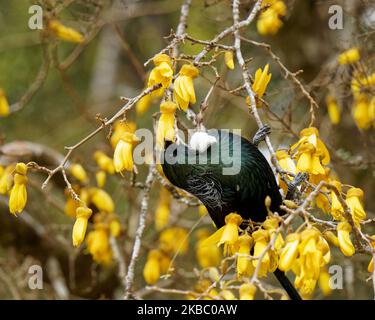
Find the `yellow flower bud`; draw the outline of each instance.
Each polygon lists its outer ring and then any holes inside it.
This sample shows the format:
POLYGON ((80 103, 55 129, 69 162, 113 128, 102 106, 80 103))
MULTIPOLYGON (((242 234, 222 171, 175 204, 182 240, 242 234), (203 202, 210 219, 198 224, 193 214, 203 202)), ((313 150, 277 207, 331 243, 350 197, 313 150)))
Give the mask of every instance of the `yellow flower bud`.
POLYGON ((153 285, 154 284, 159 280, 161 272, 160 271, 160 262, 159 264, 160 256, 160 252, 157 250, 151 250, 148 255, 148 257, 145 265, 143 271, 143 275, 145 280, 147 284, 153 285))
POLYGON ((152 101, 152 97, 151 94, 150 94, 143 96, 136 104, 135 109, 136 107, 136 112, 138 116, 142 116, 145 112, 147 112, 150 106, 152 101))
POLYGON ((162 251, 175 254, 175 253, 184 254, 187 252, 188 246, 187 236, 188 234, 186 230, 180 227, 173 227, 164 230, 160 235, 159 240, 159 247, 162 251))
POLYGON ((62 23, 57 20, 51 20, 48 25, 49 29, 59 38, 64 41, 80 43, 84 41, 84 38, 81 33, 71 28, 64 26, 62 23))
POLYGON ((233 51, 225 51, 224 56, 225 63, 228 68, 229 69, 233 70, 234 68, 233 51))
POLYGON ((181 67, 179 74, 174 83, 174 93, 173 91, 174 101, 178 103, 178 107, 184 111, 186 111, 189 105, 189 103, 194 104, 196 103, 195 89, 194 88, 193 79, 199 75, 199 70, 191 64, 186 64, 181 67))
POLYGON ((97 172, 96 171, 95 178, 96 176, 96 181, 99 188, 103 188, 105 186, 106 180, 106 172, 101 170, 97 172))
POLYGON ((338 236, 338 240, 340 249, 345 256, 351 256, 355 253, 355 249, 351 241, 350 237, 350 233, 352 229, 352 228, 348 222, 344 221, 345 222, 340 222, 337 227, 338 236))
POLYGON ((109 224, 109 228, 110 232, 113 237, 117 237, 119 236, 121 231, 121 227, 120 223, 117 219, 113 219, 109 224))
POLYGON ((86 184, 88 181, 88 177, 86 172, 82 165, 78 164, 72 164, 69 169, 70 169, 71 174, 79 181, 84 184, 86 184))
POLYGON ((332 124, 336 125, 337 124, 340 122, 340 111, 336 100, 333 96, 329 95, 326 97, 326 101, 328 112, 329 117, 332 123, 332 124))
POLYGON ((87 249, 96 263, 106 265, 110 264, 112 260, 112 251, 110 247, 109 238, 108 228, 102 223, 94 223, 94 230, 89 233, 86 240, 87 249))
POLYGON ((350 49, 340 54, 338 58, 338 62, 342 65, 348 64, 352 64, 360 60, 360 53, 358 48, 356 47, 353 48, 350 48, 350 49))
POLYGON ((240 300, 254 300, 254 297, 257 289, 255 285, 253 285, 255 284, 245 283, 241 285, 239 291, 240 296, 240 300))
POLYGON ((111 197, 107 192, 102 189, 96 188, 91 188, 89 192, 91 201, 98 209, 100 211, 110 213, 114 211, 114 203, 111 197))
POLYGON ((76 211, 76 220, 73 227, 72 238, 73 242, 73 246, 78 247, 82 242, 84 240, 87 228, 88 219, 90 218, 92 214, 92 210, 86 207, 78 207, 76 211))
POLYGON ((0 89, 0 117, 7 117, 9 115, 10 111, 9 104, 7 98, 6 98, 4 90, 0 89))
POLYGON ((329 296, 332 292, 332 290, 330 286, 330 275, 325 268, 322 270, 321 270, 319 278, 319 287, 320 287, 322 291, 324 296, 329 296))
POLYGON ((96 162, 101 170, 110 174, 114 174, 115 170, 114 168, 113 159, 106 155, 104 152, 100 151, 96 151, 94 154, 94 158, 96 162))

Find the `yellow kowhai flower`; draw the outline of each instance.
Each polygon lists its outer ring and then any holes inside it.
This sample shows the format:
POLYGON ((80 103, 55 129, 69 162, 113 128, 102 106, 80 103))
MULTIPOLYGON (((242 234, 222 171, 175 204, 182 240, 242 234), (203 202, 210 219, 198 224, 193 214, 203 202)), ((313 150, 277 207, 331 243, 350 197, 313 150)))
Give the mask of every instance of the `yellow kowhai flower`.
POLYGON ((254 297, 257 289, 255 285, 251 283, 245 283, 241 285, 239 289, 240 300, 254 300, 254 297))
POLYGON ((163 87, 150 94, 153 96, 160 96, 164 91, 164 89, 169 87, 172 82, 173 76, 172 62, 170 57, 165 54, 160 54, 155 56, 153 60, 155 66, 152 70, 149 77, 147 86, 150 87, 159 84, 163 87))
POLYGON ((337 103, 336 99, 331 95, 327 95, 326 100, 327 107, 328 111, 328 113, 331 123, 335 125, 339 123, 340 121, 340 110, 337 103))
POLYGON ((4 90, 0 89, 0 117, 5 117, 9 115, 10 111, 9 104, 7 98, 6 98, 4 90))
POLYGON ((104 152, 100 151, 96 151, 93 156, 93 157, 97 164, 100 169, 110 174, 114 174, 115 170, 114 168, 113 159, 105 154, 104 152))
POLYGON ((92 210, 86 207, 78 207, 76 211, 76 220, 73 227, 72 236, 73 246, 78 247, 82 242, 84 240, 87 228, 88 220, 91 216, 92 214, 92 210))
POLYGON ((342 252, 345 256, 351 256, 355 253, 355 249, 351 241, 350 237, 350 233, 352 230, 352 228, 348 222, 344 221, 340 222, 337 226, 338 239, 339 247, 342 252))
POLYGON ((238 246, 239 248, 237 252, 238 253, 240 254, 237 259, 237 275, 239 279, 243 277, 247 277, 252 275, 254 271, 254 267, 251 260, 249 259, 250 257, 250 251, 253 241, 252 237, 246 233, 245 233, 238 238, 238 246))
POLYGON ((96 172, 95 176, 97 185, 99 188, 103 188, 105 186, 106 180, 106 172, 102 170, 98 170, 100 171, 96 172))
POLYGON ((202 229, 197 232, 197 236, 198 240, 195 248, 197 261, 198 261, 199 265, 203 268, 213 267, 219 265, 219 264, 221 260, 221 253, 219 249, 216 244, 209 245, 205 245, 204 241, 209 237, 209 233, 207 229, 202 229))
POLYGON ((160 265, 161 254, 158 250, 154 249, 155 250, 151 250, 148 254, 147 260, 143 270, 143 276, 147 284, 153 285, 154 284, 159 280, 161 274, 160 265))
POLYGON ((110 220, 109 224, 109 228, 110 234, 114 237, 118 237, 120 235, 121 231, 121 225, 117 217, 113 216, 110 220))
POLYGON ((76 217, 76 211, 78 208, 80 206, 78 201, 74 200, 71 196, 70 192, 66 189, 64 192, 65 194, 66 200, 64 208, 64 213, 68 216, 74 218, 76 217))
POLYGON ((302 172, 306 172, 311 174, 314 175, 324 175, 325 173, 324 167, 322 166, 320 158, 316 151, 315 147, 310 143, 306 142, 301 145, 300 146, 297 155, 297 167, 298 171, 302 172))
POLYGON ((296 233, 292 233, 288 235, 287 236, 285 240, 285 245, 281 252, 279 261, 279 265, 278 268, 283 271, 286 272, 290 270, 295 262, 299 253, 298 248, 300 241, 300 234, 296 233))
POLYGON ((173 227, 165 230, 160 234, 159 239, 159 248, 163 251, 167 253, 171 253, 176 254, 174 253, 184 254, 187 252, 188 246, 187 235, 188 237, 188 232, 184 229, 180 227, 173 227))
MULTIPOLYGON (((267 275, 267 272, 274 272, 277 267, 277 256, 274 251, 270 248, 263 256, 261 261, 258 259, 253 259, 252 263, 255 269, 260 262, 260 265, 259 269, 258 276, 263 277, 267 275)), ((268 231, 261 229, 257 229, 259 230, 253 232, 252 236, 255 242, 254 249, 254 254, 253 252, 254 257, 258 257, 263 254, 270 240, 268 231)))
POLYGON ((12 214, 16 215, 17 213, 21 213, 26 205, 27 199, 27 192, 26 188, 27 178, 26 176, 27 172, 27 165, 23 163, 17 163, 16 168, 15 166, 14 184, 10 192, 9 201, 9 209, 12 214))
POLYGON ((178 106, 173 102, 167 101, 160 104, 160 109, 161 115, 158 122, 157 129, 156 138, 157 142, 157 146, 160 150, 164 149, 164 141, 174 141, 175 137, 175 132, 174 128, 175 120, 175 112, 178 106))
POLYGON ((352 114, 353 112, 353 117, 358 128, 366 130, 370 128, 374 125, 375 121, 375 100, 373 99, 370 101, 367 97, 363 96, 355 100, 354 104, 352 114))
POLYGON ((326 240, 332 244, 337 247, 339 247, 339 242, 337 236, 331 231, 325 231, 323 234, 323 236, 326 240))
POLYGON ((339 55, 338 60, 339 64, 344 65, 348 64, 352 64, 360 60, 360 53, 358 48, 356 47, 352 47, 354 48, 351 48, 346 51, 345 51, 339 55))
POLYGON ((98 209, 100 211, 107 212, 105 213, 110 213, 114 211, 114 203, 111 197, 107 192, 102 189, 98 188, 90 188, 89 192, 90 202, 94 204, 98 209))
POLYGON ((70 42, 83 43, 84 39, 83 35, 77 31, 75 29, 64 26, 62 23, 57 20, 51 20, 48 25, 49 28, 56 36, 62 40, 70 42))
MULTIPOLYGON (((331 208, 330 212, 334 219, 340 221, 343 219, 344 210, 335 192, 333 191, 332 190, 330 194, 331 196, 331 208)), ((342 189, 341 183, 338 181, 334 180, 330 182, 332 183, 331 184, 335 186, 340 193, 341 193, 342 189)))
POLYGON ((87 174, 85 170, 81 164, 72 164, 69 169, 71 174, 79 181, 84 184, 85 184, 88 182, 88 178, 87 174))
POLYGON ((12 174, 15 168, 15 166, 13 165, 8 165, 3 171, 3 172, 0 176, 0 194, 6 195, 11 189, 14 181, 13 182, 13 178, 12 174))
POLYGON ((293 151, 299 148, 300 146, 306 142, 307 142, 313 145, 317 154, 321 159, 322 164, 325 165, 329 164, 330 160, 330 156, 328 151, 325 145, 319 137, 319 131, 314 127, 309 127, 302 130, 301 130, 300 134, 300 138, 298 142, 291 147, 292 152, 293 151))
MULTIPOLYGON (((291 157, 286 150, 277 150, 276 153, 276 157, 281 168, 284 170, 293 174, 297 174, 297 168, 295 163, 292 159, 291 157)), ((288 189, 288 187, 283 180, 282 181, 280 174, 279 177, 279 184, 282 189, 286 193, 288 189)), ((290 180, 294 179, 292 177, 287 175, 288 180, 289 179, 290 180)))
POLYGON ((366 212, 364 211, 363 204, 363 199, 364 195, 363 191, 359 188, 350 188, 347 193, 346 198, 346 202, 351 212, 351 214, 355 223, 358 227, 360 226, 360 222, 364 220, 366 217, 366 212))
POLYGON ((224 56, 225 63, 228 68, 229 69, 233 70, 234 68, 234 56, 233 51, 225 51, 224 56))
POLYGON ((167 225, 169 221, 170 211, 170 205, 171 199, 169 191, 165 188, 163 187, 161 190, 158 204, 155 215, 155 226, 156 230, 160 231, 162 229, 167 225))
POLYGON ((147 112, 150 106, 152 101, 152 97, 151 94, 148 94, 139 99, 139 100, 136 104, 135 109, 136 107, 136 112, 138 116, 142 116, 145 112, 147 112))
POLYGON ((275 35, 280 29, 283 25, 283 23, 278 12, 270 8, 260 14, 258 19, 257 22, 257 27, 258 33, 264 36, 273 35, 275 35))
POLYGON ((136 124, 133 122, 129 122, 117 121, 114 126, 113 133, 110 138, 111 146, 115 149, 118 143, 122 137, 125 132, 134 133, 135 133, 136 129, 136 124))
POLYGON ((110 264, 112 261, 112 252, 109 241, 109 236, 108 227, 101 223, 94 223, 94 230, 90 231, 88 235, 86 240, 87 250, 91 255, 94 261, 99 264, 106 265, 110 264))
POLYGON ((255 72, 254 82, 252 86, 252 88, 254 92, 257 96, 258 98, 262 98, 271 79, 272 75, 271 73, 268 73, 269 69, 269 64, 266 64, 266 65, 263 70, 261 68, 257 69, 256 74, 255 72))
POLYGON ((188 109, 189 103, 194 104, 196 103, 195 89, 194 88, 193 79, 199 75, 199 70, 194 66, 190 64, 184 64, 181 68, 178 76, 174 82, 174 89, 173 94, 174 100, 177 104, 179 108, 185 111, 188 109))
POLYGON ((133 158, 133 148, 134 144, 140 141, 134 134, 128 132, 124 132, 116 146, 114 153, 114 166, 116 172, 121 172, 125 170, 128 171, 133 171, 134 167, 133 158))
MULTIPOLYGON (((269 232, 269 235, 271 241, 276 233, 276 232, 279 225, 279 221, 277 218, 273 217, 267 217, 267 219, 263 222, 262 227, 269 232)), ((284 240, 281 234, 279 233, 278 233, 275 240, 274 247, 277 253, 278 252, 279 252, 281 248, 282 248, 284 244, 284 240)))

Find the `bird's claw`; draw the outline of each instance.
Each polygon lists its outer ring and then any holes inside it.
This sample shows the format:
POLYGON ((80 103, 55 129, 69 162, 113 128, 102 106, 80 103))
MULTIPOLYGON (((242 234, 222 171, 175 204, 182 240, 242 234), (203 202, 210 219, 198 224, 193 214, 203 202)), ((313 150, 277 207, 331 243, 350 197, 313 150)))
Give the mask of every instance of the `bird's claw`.
POLYGON ((298 186, 302 184, 304 181, 308 180, 309 176, 308 173, 305 173, 299 172, 294 178, 292 182, 287 183, 288 189, 287 196, 286 194, 286 199, 292 199, 298 186))
POLYGON ((265 124, 260 128, 258 130, 254 136, 253 139, 253 144, 256 146, 258 146, 260 142, 262 142, 265 138, 265 137, 271 133, 271 129, 269 125, 265 124))

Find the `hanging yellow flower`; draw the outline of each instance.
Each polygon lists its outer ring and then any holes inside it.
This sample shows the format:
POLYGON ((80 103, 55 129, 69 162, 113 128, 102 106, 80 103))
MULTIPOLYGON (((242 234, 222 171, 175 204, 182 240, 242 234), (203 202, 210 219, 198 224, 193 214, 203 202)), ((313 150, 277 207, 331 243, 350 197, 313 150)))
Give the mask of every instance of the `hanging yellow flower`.
POLYGON ((62 40, 70 42, 82 43, 84 40, 84 38, 82 34, 72 28, 67 27, 57 20, 51 20, 48 25, 49 29, 59 38, 62 40))
POLYGON ((173 94, 174 100, 177 104, 179 108, 185 111, 188 109, 189 103, 194 104, 196 103, 195 89, 194 88, 193 79, 199 75, 199 70, 194 66, 190 64, 184 64, 181 68, 178 76, 174 82, 174 90, 173 94))
POLYGON ((319 278, 319 286, 324 296, 329 296, 332 292, 332 290, 330 284, 330 280, 331 276, 328 272, 326 268, 322 268, 319 278))
MULTIPOLYGON (((334 219, 340 221, 343 219, 344 210, 335 192, 333 191, 332 190, 330 194, 331 196, 331 208, 330 212, 334 219)), ((335 186, 340 193, 342 190, 341 182, 334 180, 330 182, 332 183, 331 184, 335 186)))
POLYGON ((27 199, 27 192, 26 188, 27 178, 26 176, 27 172, 27 165, 23 163, 17 163, 15 169, 14 180, 14 184, 10 192, 9 201, 9 209, 12 214, 16 215, 17 213, 21 213, 26 205, 27 199))
POLYGON ((147 260, 143 270, 143 275, 146 282, 148 284, 152 285, 156 283, 159 279, 161 274, 160 265, 160 259, 161 253, 157 250, 151 250, 148 254, 147 260))
POLYGON ((121 172, 125 170, 128 171, 133 171, 134 166, 133 159, 133 147, 135 143, 139 142, 139 139, 133 134, 129 132, 124 132, 116 146, 114 153, 114 166, 116 172, 121 172))
POLYGON ((332 124, 337 125, 340 121, 340 110, 337 103, 336 99, 331 95, 327 95, 326 100, 326 101, 328 112, 329 117, 332 124))
POLYGON ((73 227, 72 236, 73 246, 78 247, 82 242, 84 240, 87 228, 88 220, 90 218, 92 214, 92 210, 86 207, 78 207, 76 211, 76 220, 73 227))
POLYGON ((152 97, 151 94, 150 94, 143 96, 136 104, 135 109, 136 107, 136 112, 138 116, 142 116, 145 112, 147 112, 150 106, 152 101, 152 97))
MULTIPOLYGON (((267 219, 263 222, 262 227, 269 232, 270 241, 271 240, 272 240, 274 236, 275 235, 279 225, 279 221, 277 218, 273 217, 267 217, 267 219)), ((278 233, 275 240, 274 245, 276 252, 279 252, 284 245, 284 240, 281 234, 282 233, 278 233)))
POLYGON ((173 76, 172 62, 170 57, 165 54, 160 54, 155 56, 153 60, 155 66, 152 70, 149 77, 147 87, 151 87, 158 84, 162 84, 162 88, 155 90, 152 94, 152 96, 160 96, 164 90, 164 89, 169 87, 172 82, 173 76))
POLYGON ((75 163, 77 164, 72 164, 69 169, 71 174, 79 181, 84 184, 86 184, 88 181, 88 177, 86 172, 82 165, 75 163))
POLYGON ((253 241, 252 237, 246 233, 245 233, 238 238, 238 246, 239 248, 237 252, 239 255, 237 259, 237 274, 238 278, 247 277, 252 275, 254 271, 254 267, 250 258, 250 251, 253 241))
POLYGON ((310 143, 306 142, 301 145, 300 146, 297 155, 297 169, 301 172, 306 172, 315 175, 324 175, 325 173, 324 167, 322 165, 319 157, 314 146, 310 143))
POLYGON ((358 128, 366 130, 370 128, 374 125, 375 121, 374 101, 370 102, 370 100, 365 96, 360 96, 359 98, 355 100, 352 113, 353 113, 353 117, 358 128))
POLYGON ((355 223, 358 227, 360 226, 360 222, 364 220, 366 217, 366 213, 363 207, 363 199, 364 195, 363 191, 359 188, 350 188, 347 193, 346 198, 346 202, 349 208, 350 208, 351 214, 355 223))
POLYGON ((341 222, 337 225, 338 240, 340 249, 345 256, 351 256, 355 253, 355 249, 351 241, 350 237, 350 233, 352 230, 352 228, 348 222, 345 221, 341 222))
POLYGON ((338 60, 339 64, 344 65, 348 64, 352 64, 360 60, 360 53, 358 48, 357 47, 353 47, 344 52, 339 55, 338 60))
POLYGON ((197 236, 198 240, 195 248, 197 260, 199 264, 202 268, 214 267, 218 265, 220 265, 219 264, 221 260, 221 253, 219 249, 216 244, 209 245, 205 245, 204 241, 209 237, 209 233, 207 229, 202 229, 197 232, 197 236))
POLYGON ((170 207, 171 197, 169 192, 164 186, 161 190, 158 204, 156 209, 155 218, 155 229, 159 231, 166 227, 169 221, 170 211, 170 207))
POLYGON ((228 68, 228 69, 233 70, 234 68, 234 56, 233 51, 225 51, 224 56, 225 63, 228 68))
POLYGON ((262 12, 259 16, 257 23, 257 29, 260 34, 265 36, 270 35, 275 35, 283 25, 281 18, 286 15, 287 8, 284 2, 279 0, 268 0, 262 2, 262 8, 269 7, 262 12))
POLYGON ((160 109, 161 115, 158 122, 157 129, 156 138, 157 142, 157 146, 161 151, 164 147, 164 141, 174 141, 175 137, 175 132, 174 128, 175 122, 175 112, 178 106, 173 102, 167 101, 160 104, 160 109))
MULTIPOLYGON (((273 272, 277 267, 277 257, 274 252, 270 247, 263 256, 261 261, 259 262, 259 259, 252 260, 252 263, 255 269, 259 263, 260 265, 258 275, 260 277, 266 276, 268 272, 273 272)), ((261 229, 257 229, 259 230, 254 231, 252 235, 255 244, 254 247, 254 254, 253 252, 254 257, 258 257, 263 254, 270 240, 268 231, 261 229)))
POLYGON ((254 300, 254 297, 257 289, 255 285, 251 283, 245 283, 241 285, 239 290, 240 300, 254 300))
POLYGON ((98 188, 90 188, 89 192, 90 198, 90 202, 94 204, 98 209, 100 211, 107 212, 105 213, 110 213, 114 211, 114 203, 111 197, 107 192, 102 189, 98 188))
POLYGON ((339 243, 338 239, 335 234, 331 231, 325 231, 323 234, 323 236, 326 240, 332 244, 337 247, 339 247, 339 243))
POLYGON ((104 152, 100 151, 96 151, 93 156, 99 168, 105 172, 109 173, 110 174, 114 174, 115 170, 114 168, 113 159, 106 155, 104 152))
POLYGON ((282 271, 286 272, 290 270, 295 262, 297 258, 298 254, 298 248, 300 241, 300 234, 296 233, 292 233, 288 235, 287 236, 285 240, 285 246, 282 250, 280 256, 279 264, 278 268, 282 271))
POLYGON ((8 165, 3 171, 3 172, 0 176, 0 194, 4 194, 2 195, 8 194, 8 193, 11 189, 14 182, 13 180, 13 176, 12 174, 15 169, 15 166, 13 165, 8 165))
POLYGON ((257 96, 258 98, 262 98, 271 79, 272 75, 271 73, 268 73, 269 69, 269 64, 266 64, 266 65, 263 70, 261 68, 257 69, 256 74, 255 72, 254 82, 252 86, 252 88, 254 92, 257 96))
POLYGON ((91 255, 94 261, 99 264, 106 265, 110 264, 112 262, 112 258, 113 254, 110 245, 109 240, 109 236, 108 227, 99 221, 94 224, 94 230, 90 231, 88 235, 86 240, 87 250, 91 255))
POLYGON ((188 235, 187 231, 183 228, 179 227, 172 227, 167 229, 166 229, 160 234, 159 239, 159 247, 163 252, 175 254, 178 253, 183 255, 187 252, 188 246, 188 241, 187 237, 188 235))
POLYGON ((4 91, 3 89, 0 89, 0 117, 7 117, 9 115, 10 111, 9 104, 4 91))
POLYGON ((106 172, 102 170, 98 170, 100 171, 96 172, 95 176, 97 185, 99 188, 103 188, 105 186, 106 180, 106 172))
POLYGON ((330 160, 330 156, 328 151, 325 145, 319 137, 319 131, 314 127, 309 127, 302 130, 301 130, 300 134, 300 138, 298 142, 291 147, 292 152, 293 151, 297 149, 303 144, 306 142, 310 143, 315 149, 315 152, 321 159, 322 164, 325 165, 329 164, 330 160))
POLYGON ((135 133, 136 129, 136 124, 133 122, 129 122, 117 121, 114 125, 113 133, 111 136, 110 140, 112 148, 115 149, 118 143, 122 137, 125 132, 134 133, 135 133))

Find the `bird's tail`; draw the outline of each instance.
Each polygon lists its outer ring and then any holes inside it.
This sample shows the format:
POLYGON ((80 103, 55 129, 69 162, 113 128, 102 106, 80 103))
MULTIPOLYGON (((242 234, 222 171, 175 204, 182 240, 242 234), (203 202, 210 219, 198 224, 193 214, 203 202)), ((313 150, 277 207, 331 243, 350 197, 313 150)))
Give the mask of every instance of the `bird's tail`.
POLYGON ((277 268, 274 272, 274 274, 278 280, 289 296, 291 300, 302 300, 302 299, 298 292, 290 281, 287 277, 284 272, 278 269, 277 268))

